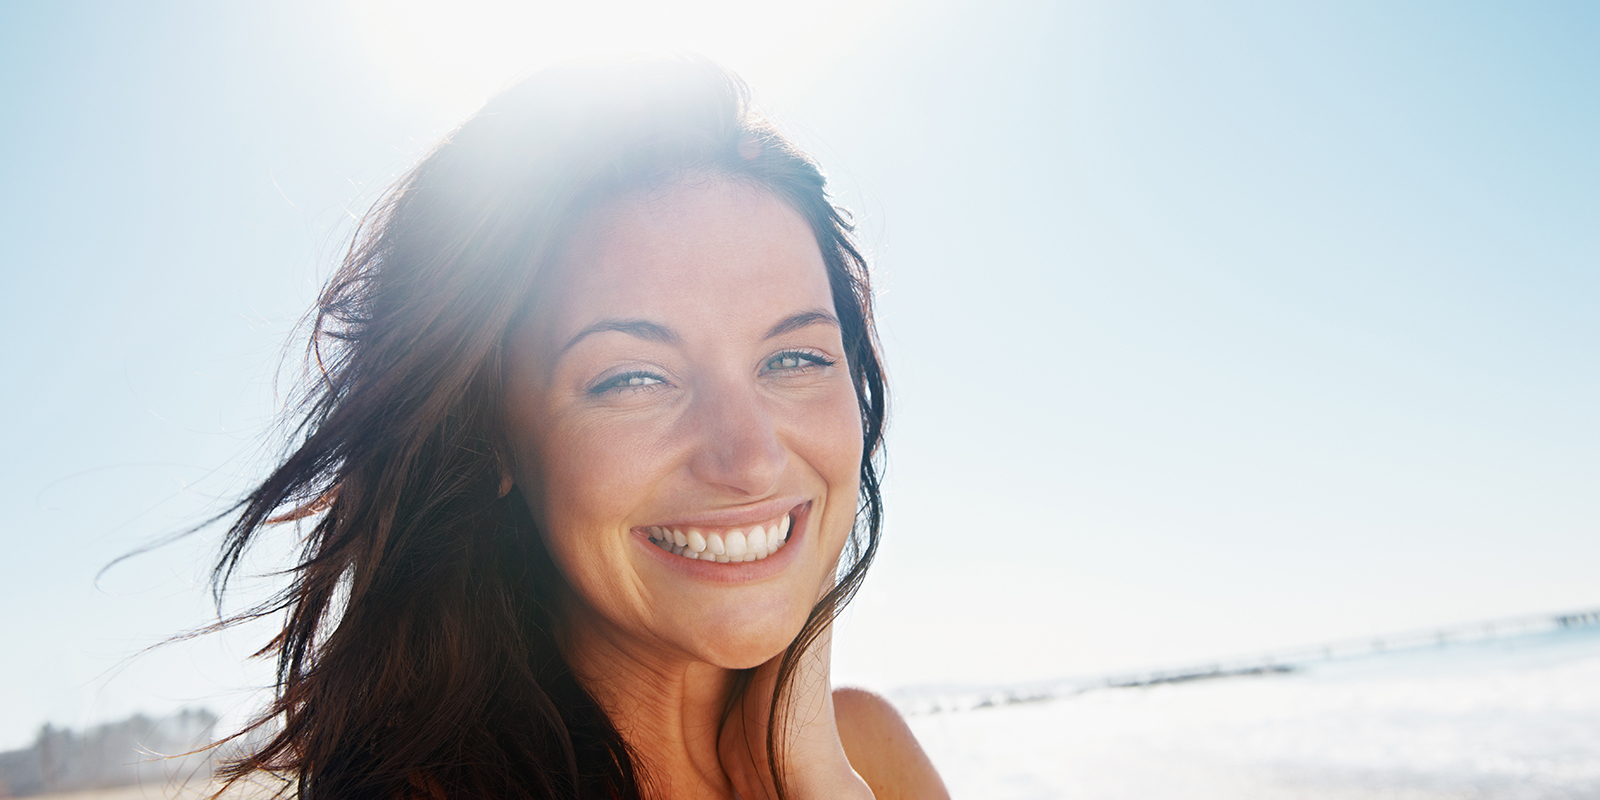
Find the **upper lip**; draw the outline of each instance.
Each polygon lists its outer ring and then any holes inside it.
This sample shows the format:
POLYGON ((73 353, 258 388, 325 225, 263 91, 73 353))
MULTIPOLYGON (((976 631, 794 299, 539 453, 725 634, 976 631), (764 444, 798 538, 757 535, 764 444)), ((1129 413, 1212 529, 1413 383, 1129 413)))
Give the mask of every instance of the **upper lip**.
POLYGON ((763 501, 754 504, 706 511, 640 527, 680 528, 687 527, 712 528, 734 528, 772 521, 808 502, 805 498, 787 497, 763 501))

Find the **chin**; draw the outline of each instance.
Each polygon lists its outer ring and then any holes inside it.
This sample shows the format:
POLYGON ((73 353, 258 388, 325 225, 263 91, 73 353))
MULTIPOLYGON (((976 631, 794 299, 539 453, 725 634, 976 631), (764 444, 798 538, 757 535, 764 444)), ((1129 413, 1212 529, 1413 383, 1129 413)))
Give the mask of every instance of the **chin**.
POLYGON ((751 623, 717 626, 701 639, 700 646, 695 648, 699 653, 699 659, 722 669, 750 669, 761 665, 782 654, 799 635, 809 612, 809 607, 806 612, 779 623, 751 623))

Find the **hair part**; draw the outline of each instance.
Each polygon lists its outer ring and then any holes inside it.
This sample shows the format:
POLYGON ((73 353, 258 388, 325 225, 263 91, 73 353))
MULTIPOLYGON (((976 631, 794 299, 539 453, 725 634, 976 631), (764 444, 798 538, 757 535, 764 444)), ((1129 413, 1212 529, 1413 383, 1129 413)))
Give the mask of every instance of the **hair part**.
POLYGON ((559 587, 564 585, 519 491, 500 491, 506 462, 500 439, 503 340, 536 291, 539 273, 558 257, 577 220, 605 199, 700 173, 749 182, 774 194, 806 218, 822 252, 864 425, 859 511, 835 585, 816 606, 781 660, 766 748, 779 796, 788 693, 801 657, 856 593, 877 550, 883 515, 879 479, 886 400, 866 264, 853 242, 851 221, 831 200, 818 165, 751 110, 748 90, 736 76, 700 58, 653 58, 571 64, 536 74, 488 103, 419 162, 367 213, 314 311, 307 357, 315 375, 294 407, 290 449, 272 473, 237 505, 211 580, 219 602, 244 555, 269 526, 291 522, 309 526, 287 588, 229 623, 283 613, 283 628, 258 654, 277 658, 275 700, 242 733, 266 735, 265 741, 221 769, 228 784, 259 771, 284 777, 303 799, 487 796, 515 798, 639 797, 648 778, 611 720, 563 659, 557 643, 559 587))

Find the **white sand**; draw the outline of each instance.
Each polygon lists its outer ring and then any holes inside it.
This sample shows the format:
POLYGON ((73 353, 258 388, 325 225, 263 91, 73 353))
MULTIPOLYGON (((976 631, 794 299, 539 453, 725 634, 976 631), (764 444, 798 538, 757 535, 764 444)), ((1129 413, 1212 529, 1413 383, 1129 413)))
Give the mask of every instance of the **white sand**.
POLYGON ((1600 634, 1553 636, 1315 664, 1293 674, 1219 679, 1135 689, 1102 689, 1056 701, 910 717, 910 722, 957 798, 1071 798, 1084 800, 1242 798, 1266 800, 1442 800, 1446 798, 1511 798, 1537 800, 1600 798, 1600 634))

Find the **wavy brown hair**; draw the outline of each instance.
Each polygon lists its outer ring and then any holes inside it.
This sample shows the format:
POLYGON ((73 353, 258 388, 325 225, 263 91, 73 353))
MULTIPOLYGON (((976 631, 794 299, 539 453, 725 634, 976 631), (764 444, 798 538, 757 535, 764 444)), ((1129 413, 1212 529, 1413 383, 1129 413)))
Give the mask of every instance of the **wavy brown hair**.
POLYGON ((301 798, 501 797, 506 798, 634 798, 648 787, 648 777, 614 724, 569 668, 557 645, 557 600, 563 581, 519 492, 500 497, 502 341, 537 289, 539 275, 589 208, 623 192, 705 174, 750 183, 785 201, 808 221, 823 255, 859 404, 865 439, 858 515, 834 588, 816 606, 782 659, 766 747, 779 793, 784 706, 800 657, 858 589, 876 550, 882 521, 878 459, 885 416, 885 386, 876 343, 866 265, 816 163, 753 112, 745 84, 717 66, 692 57, 577 63, 539 73, 495 98, 422 159, 367 214, 314 312, 308 356, 313 378, 294 410, 287 456, 236 508, 212 580, 219 603, 247 551, 269 527, 292 522, 305 527, 302 548, 286 589, 232 621, 282 614, 284 627, 260 653, 277 659, 275 699, 238 740, 257 742, 222 768, 228 783, 262 771, 290 780, 301 798))

